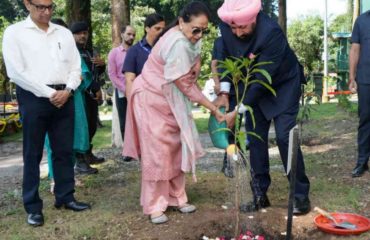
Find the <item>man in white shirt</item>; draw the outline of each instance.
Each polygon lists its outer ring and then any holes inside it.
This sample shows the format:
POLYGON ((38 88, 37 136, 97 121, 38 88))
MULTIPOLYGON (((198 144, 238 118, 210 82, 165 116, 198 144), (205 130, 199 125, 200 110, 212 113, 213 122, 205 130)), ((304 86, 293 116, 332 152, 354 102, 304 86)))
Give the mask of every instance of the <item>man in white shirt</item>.
POLYGON ((39 164, 42 158, 45 135, 48 133, 53 154, 52 158, 55 183, 55 208, 64 207, 71 210, 78 211, 89 209, 90 205, 85 203, 77 202, 74 197, 74 174, 72 156, 74 117, 73 90, 79 86, 81 73, 80 57, 71 32, 65 28, 54 24, 50 22, 54 6, 53 0, 24 0, 24 4, 30 13, 26 20, 21 21, 10 26, 5 30, 3 38, 3 53, 8 75, 11 80, 17 84, 17 97, 23 125, 23 157, 24 161, 23 182, 23 200, 25 209, 28 215, 27 222, 33 226, 41 226, 44 222, 42 211, 43 204, 38 191, 40 179, 39 164))

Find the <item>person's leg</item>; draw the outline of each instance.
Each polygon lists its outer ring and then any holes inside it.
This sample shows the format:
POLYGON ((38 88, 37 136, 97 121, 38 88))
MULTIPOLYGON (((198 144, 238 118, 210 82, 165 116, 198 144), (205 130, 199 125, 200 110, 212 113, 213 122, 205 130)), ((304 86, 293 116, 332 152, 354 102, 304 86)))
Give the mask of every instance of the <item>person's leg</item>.
MULTIPOLYGON (((100 163, 104 162, 105 159, 96 157, 92 152, 93 145, 92 144, 92 140, 95 134, 97 129, 98 113, 98 104, 96 100, 92 98, 90 94, 86 93, 85 94, 85 101, 86 105, 85 106, 87 121, 88 122, 89 136, 90 149, 87 152, 85 157, 86 163, 87 164, 89 168, 91 168, 89 164, 93 164, 100 163)), ((77 158, 77 163, 79 163, 78 159, 77 158)))
MULTIPOLYGON (((296 124, 296 120, 299 109, 299 103, 293 106, 287 110, 283 113, 274 118, 276 137, 276 139, 280 154, 285 170, 287 169, 287 165, 289 142, 289 132, 296 124)), ((304 198, 308 197, 310 185, 309 180, 305 172, 305 167, 302 152, 300 146, 298 146, 297 163, 296 175, 295 196, 299 198, 304 198)))
POLYGON ((118 94, 118 90, 116 90, 116 92, 115 97, 117 110, 119 118, 120 127, 122 139, 123 142, 124 140, 125 123, 126 119, 127 103, 127 97, 119 98, 118 94))
POLYGON ((358 84, 358 113, 359 117, 358 138, 358 154, 357 163, 355 168, 352 173, 352 177, 358 177, 362 175, 364 171, 368 170, 368 164, 370 153, 370 95, 369 93, 370 89, 370 85, 364 84, 358 84))
POLYGON ((169 181, 169 206, 173 206, 180 207, 185 205, 188 201, 187 195, 185 189, 185 175, 184 173, 180 173, 180 174, 169 181))
POLYGON ((28 214, 41 212, 43 207, 43 203, 39 196, 40 169, 39 167, 42 157, 45 138, 48 125, 51 121, 52 107, 48 99, 44 98, 38 98, 33 94, 18 87, 17 88, 17 97, 19 105, 19 109, 21 114, 23 127, 23 159, 24 163, 23 174, 23 190, 22 188, 23 201, 25 209, 28 214))
POLYGON ((169 204, 169 191, 170 185, 169 181, 158 181, 142 180, 141 189, 141 204, 143 207, 143 212, 144 214, 149 215, 161 212, 165 212, 169 204))
MULTIPOLYGON (((276 137, 277 143, 282 161, 284 166, 285 172, 287 168, 288 153, 289 145, 289 132, 296 124, 296 120, 299 109, 299 102, 297 104, 288 109, 283 113, 274 118, 276 137)), ((295 190, 294 197, 295 195, 293 213, 296 214, 305 214, 309 212, 311 208, 310 204, 309 195, 310 183, 308 178, 305 172, 305 167, 302 152, 299 145, 298 147, 297 160, 296 177, 295 190)), ((290 177, 288 174, 288 180, 290 177)))
POLYGON ((253 132, 263 139, 261 140, 252 136, 249 139, 250 160, 251 168, 251 175, 252 179, 251 184, 253 192, 255 197, 265 196, 270 185, 271 181, 269 170, 268 140, 268 134, 270 126, 271 121, 267 120, 264 116, 259 107, 255 107, 253 110, 256 126, 254 130, 253 127, 251 117, 247 111, 246 116, 246 121, 245 125, 248 132, 253 132))
POLYGON ((86 93, 85 92, 86 113, 88 122, 89 132, 89 138, 90 144, 96 132, 97 128, 98 108, 98 104, 96 100, 92 98, 90 94, 86 93))
POLYGON ((56 111, 53 118, 48 132, 51 148, 53 152, 52 156, 54 173, 55 187, 54 192, 56 200, 56 204, 61 204, 68 203, 75 200, 73 195, 75 182, 74 183, 73 156, 74 120, 74 103, 71 97, 65 104, 64 106, 56 111))

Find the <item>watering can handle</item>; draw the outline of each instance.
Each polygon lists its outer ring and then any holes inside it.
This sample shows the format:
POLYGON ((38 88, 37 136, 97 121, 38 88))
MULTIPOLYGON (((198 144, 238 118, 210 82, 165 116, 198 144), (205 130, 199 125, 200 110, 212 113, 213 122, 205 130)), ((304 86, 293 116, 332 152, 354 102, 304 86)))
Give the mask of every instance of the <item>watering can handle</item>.
POLYGON ((318 207, 316 207, 315 206, 314 211, 316 211, 329 219, 333 221, 335 221, 335 220, 331 215, 331 214, 324 210, 318 207))

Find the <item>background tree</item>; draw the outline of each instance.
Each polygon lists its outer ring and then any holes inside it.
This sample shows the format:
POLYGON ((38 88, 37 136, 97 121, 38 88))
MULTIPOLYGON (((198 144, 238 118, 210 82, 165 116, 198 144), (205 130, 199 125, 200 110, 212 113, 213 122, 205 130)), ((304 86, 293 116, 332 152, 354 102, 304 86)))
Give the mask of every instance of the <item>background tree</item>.
POLYGON ((279 0, 279 15, 278 22, 284 33, 286 36, 287 28, 287 11, 286 0, 279 0))
POLYGON ((91 12, 91 0, 65 0, 65 10, 66 22, 68 26, 77 21, 84 21, 88 24, 89 28, 89 39, 87 45, 88 48, 92 48, 92 33, 91 12))
POLYGON ((121 32, 121 28, 125 25, 131 24, 130 23, 130 11, 129 7, 130 1, 128 0, 111 0, 112 12, 112 44, 115 47, 121 44, 121 38, 120 34, 121 32))
POLYGON ((302 19, 293 20, 288 29, 288 39, 290 44, 292 48, 296 53, 300 62, 304 64, 305 68, 308 72, 317 71, 321 71, 322 67, 322 63, 321 59, 323 46, 322 35, 323 37, 323 21, 320 16, 309 16, 302 19))
POLYGON ((16 19, 25 17, 28 13, 23 3, 23 0, 1 0, 0 9, 0 16, 3 16, 8 22, 12 22, 16 19))
POLYGON ((353 7, 353 17, 352 24, 354 24, 357 18, 360 14, 360 4, 361 0, 354 0, 353 7))
POLYGON ((273 19, 276 20, 278 20, 277 12, 278 10, 278 0, 262 0, 262 9, 264 13, 265 13, 273 19))

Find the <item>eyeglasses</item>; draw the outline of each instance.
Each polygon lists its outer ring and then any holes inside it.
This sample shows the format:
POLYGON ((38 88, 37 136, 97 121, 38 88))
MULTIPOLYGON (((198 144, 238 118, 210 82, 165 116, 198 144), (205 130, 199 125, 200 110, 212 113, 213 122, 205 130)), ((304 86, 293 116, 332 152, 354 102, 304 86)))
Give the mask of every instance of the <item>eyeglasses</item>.
POLYGON ((41 12, 45 12, 46 10, 46 9, 50 11, 50 12, 54 10, 56 6, 54 3, 50 5, 46 5, 38 4, 33 3, 31 0, 29 0, 29 3, 37 9, 37 11, 41 12))
POLYGON ((203 29, 201 28, 195 27, 193 28, 192 29, 192 35, 199 35, 201 32, 203 36, 204 35, 205 35, 209 33, 211 31, 207 28, 203 29))

